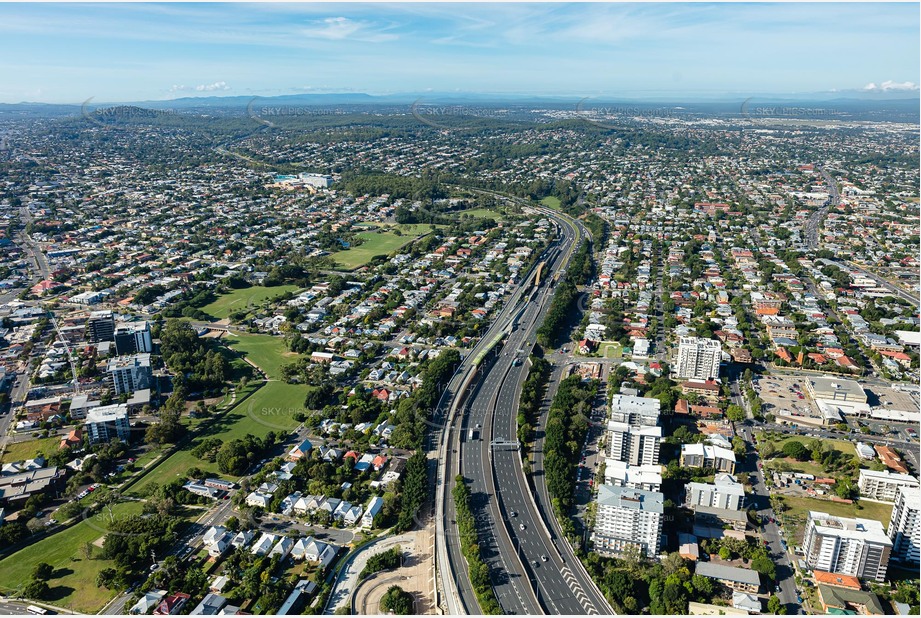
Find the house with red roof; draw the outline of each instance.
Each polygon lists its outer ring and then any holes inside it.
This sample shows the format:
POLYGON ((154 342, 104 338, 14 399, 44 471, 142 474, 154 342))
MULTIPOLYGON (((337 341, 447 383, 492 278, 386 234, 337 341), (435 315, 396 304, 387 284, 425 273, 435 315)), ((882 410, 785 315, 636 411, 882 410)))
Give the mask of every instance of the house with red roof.
POLYGON ((154 610, 153 615, 174 615, 179 613, 190 598, 191 595, 181 592, 166 596, 154 610))

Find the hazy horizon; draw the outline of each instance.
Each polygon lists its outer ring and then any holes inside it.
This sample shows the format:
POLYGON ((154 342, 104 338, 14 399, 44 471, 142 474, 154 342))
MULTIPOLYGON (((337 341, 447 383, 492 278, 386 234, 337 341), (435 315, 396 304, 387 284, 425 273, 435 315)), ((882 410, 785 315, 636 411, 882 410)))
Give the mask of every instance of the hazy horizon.
POLYGON ((193 96, 271 96, 306 93, 366 93, 377 96, 398 93, 476 94, 654 99, 763 94, 781 96, 917 97, 919 81, 919 7, 916 3, 778 4, 645 3, 591 4, 334 4, 0 4, 1 101, 76 104, 88 100, 111 102, 165 101, 193 96))

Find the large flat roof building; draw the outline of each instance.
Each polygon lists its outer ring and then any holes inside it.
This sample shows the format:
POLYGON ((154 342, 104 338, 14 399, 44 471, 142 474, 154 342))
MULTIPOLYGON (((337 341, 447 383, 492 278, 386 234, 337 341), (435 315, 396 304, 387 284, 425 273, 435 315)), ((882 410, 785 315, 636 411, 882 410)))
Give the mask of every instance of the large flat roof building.
POLYGON ((864 390, 857 381, 840 378, 808 377, 807 388, 811 396, 815 399, 823 399, 833 401, 862 404, 867 404, 867 396, 864 390))

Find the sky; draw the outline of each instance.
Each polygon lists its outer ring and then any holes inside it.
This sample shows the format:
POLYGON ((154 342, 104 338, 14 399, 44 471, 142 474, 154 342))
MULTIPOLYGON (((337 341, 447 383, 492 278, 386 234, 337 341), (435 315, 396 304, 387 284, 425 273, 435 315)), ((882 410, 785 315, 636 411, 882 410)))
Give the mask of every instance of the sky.
POLYGON ((0 4, 0 103, 30 101, 64 103, 164 100, 192 96, 266 96, 312 92, 537 94, 567 96, 651 97, 757 93, 784 94, 842 91, 917 94, 919 78, 919 3, 735 4, 731 3, 497 4, 339 4, 0 4))

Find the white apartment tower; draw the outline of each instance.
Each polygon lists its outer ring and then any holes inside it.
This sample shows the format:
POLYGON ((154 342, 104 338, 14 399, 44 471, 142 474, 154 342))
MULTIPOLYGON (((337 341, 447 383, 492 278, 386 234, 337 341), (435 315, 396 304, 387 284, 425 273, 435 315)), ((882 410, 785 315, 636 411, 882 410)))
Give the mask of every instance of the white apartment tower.
POLYGON ((893 544, 879 521, 856 518, 845 518, 832 516, 826 513, 810 511, 803 546, 806 562, 810 568, 818 570, 847 575, 878 581, 884 581, 893 544))
POLYGON ((653 426, 632 426, 627 424, 610 421, 608 425, 609 456, 617 461, 624 462, 632 466, 640 466, 657 464, 659 460, 659 449, 662 436, 662 428, 653 426))
POLYGON ((634 466, 647 466, 659 463, 659 448, 662 437, 662 429, 658 426, 661 403, 658 399, 625 395, 613 395, 607 430, 608 434, 608 454, 613 459, 634 466))
POLYGON ((888 531, 888 535, 893 544, 892 554, 893 558, 902 563, 921 564, 921 491, 916 487, 900 487, 897 491, 888 531))
POLYGON ((664 508, 663 494, 625 487, 614 487, 602 484, 599 488, 597 500, 597 513, 592 538, 594 550, 601 554, 610 556, 621 554, 629 547, 638 547, 642 553, 648 557, 656 556, 660 547, 664 508))
POLYGON ((704 380, 718 377, 722 354, 720 341, 716 340, 693 337, 680 337, 677 364, 675 376, 682 378, 704 380))

